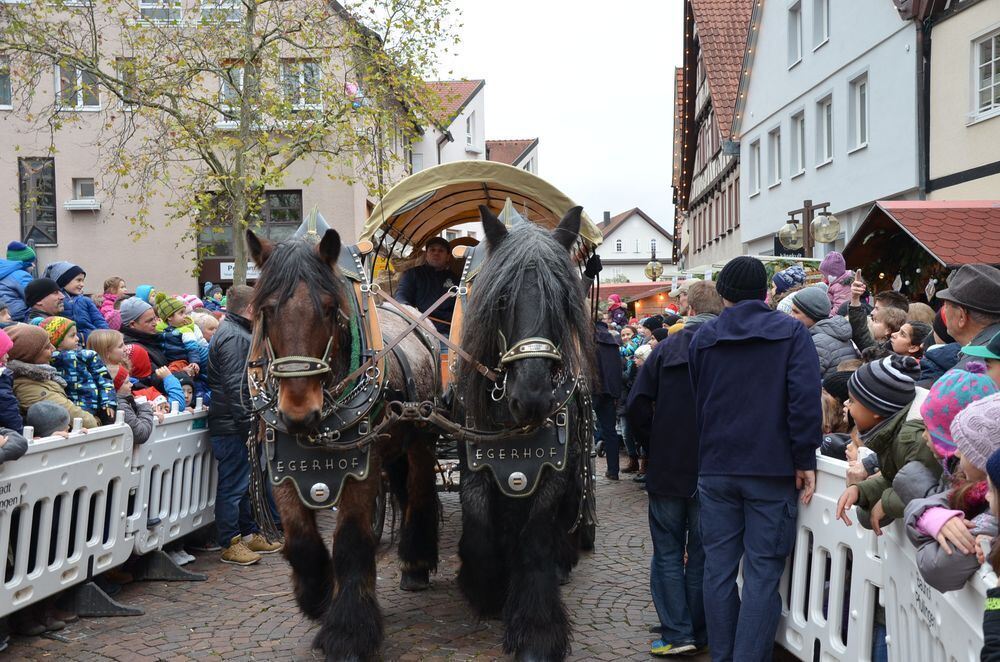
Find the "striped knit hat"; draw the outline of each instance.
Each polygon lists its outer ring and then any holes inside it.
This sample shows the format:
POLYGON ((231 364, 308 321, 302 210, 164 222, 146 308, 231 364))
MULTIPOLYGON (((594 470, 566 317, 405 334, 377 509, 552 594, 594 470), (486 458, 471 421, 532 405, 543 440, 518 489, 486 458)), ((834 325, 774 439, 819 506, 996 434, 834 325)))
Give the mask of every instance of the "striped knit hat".
POLYGON ((943 457, 949 457, 955 453, 957 446, 952 433, 952 424, 958 414, 972 403, 998 392, 997 386, 985 372, 985 365, 978 362, 970 362, 965 369, 953 368, 936 381, 921 406, 920 411, 935 450, 943 457))
POLYGON ((915 394, 915 381, 919 375, 919 364, 913 357, 897 355, 893 355, 880 360, 863 365, 854 372, 848 381, 848 390, 851 399, 857 401, 875 414, 885 417, 891 417, 913 401, 915 394))
POLYGON ((46 331, 53 346, 58 349, 61 342, 66 338, 69 333, 76 325, 73 320, 59 316, 52 316, 43 319, 39 326, 46 331))
POLYGON ((11 241, 7 247, 7 259, 13 261, 18 261, 30 263, 36 259, 35 251, 29 246, 19 241, 11 241))

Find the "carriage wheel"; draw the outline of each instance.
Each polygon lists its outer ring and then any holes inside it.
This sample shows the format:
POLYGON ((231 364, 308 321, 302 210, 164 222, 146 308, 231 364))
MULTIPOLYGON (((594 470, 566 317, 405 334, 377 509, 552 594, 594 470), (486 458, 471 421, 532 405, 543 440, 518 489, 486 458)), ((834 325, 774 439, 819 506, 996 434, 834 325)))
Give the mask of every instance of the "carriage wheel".
POLYGON ((384 474, 380 476, 379 487, 375 497, 375 501, 372 513, 371 524, 372 530, 376 543, 380 541, 383 534, 388 502, 388 479, 384 474))

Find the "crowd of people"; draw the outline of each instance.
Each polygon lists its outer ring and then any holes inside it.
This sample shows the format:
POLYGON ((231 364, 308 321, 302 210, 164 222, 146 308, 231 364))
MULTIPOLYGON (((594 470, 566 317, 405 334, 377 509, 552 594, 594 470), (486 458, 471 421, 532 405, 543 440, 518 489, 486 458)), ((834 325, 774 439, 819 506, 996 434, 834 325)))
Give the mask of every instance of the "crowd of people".
MULTIPOLYGON (((606 479, 617 480, 620 472, 638 471, 649 497, 648 516, 653 546, 649 586, 660 623, 650 652, 661 657, 709 650, 713 660, 769 660, 781 612, 778 586, 795 541, 799 503, 809 504, 816 485, 817 452, 848 462, 847 480, 835 516, 849 526, 853 517, 880 536, 891 522, 902 521, 925 581, 940 592, 959 590, 984 565, 1000 571, 1000 541, 996 541, 1000 480, 1000 269, 976 263, 959 268, 930 304, 912 302, 896 291, 871 292, 859 273, 847 270, 842 256, 832 252, 823 260, 816 284, 798 264, 768 277, 764 264, 748 255, 729 261, 713 281, 690 281, 670 293, 671 305, 661 314, 635 320, 617 296, 609 297, 607 314, 596 323, 599 375, 594 407, 607 464, 606 479), (619 468, 619 441, 625 445, 630 464, 619 468), (742 599, 735 583, 742 563, 742 599)), ((986 613, 986 648, 1000 656, 1000 589, 991 588, 986 613)), ((887 660, 885 614, 879 607, 873 625, 872 660, 887 660)))
MULTIPOLYGON (((50 263, 37 278, 34 249, 20 242, 11 242, 0 265, 0 464, 15 462, 28 450, 28 439, 61 436, 115 422, 120 416, 132 432, 134 445, 144 444, 167 413, 209 405, 208 424, 213 452, 219 465, 215 508, 216 540, 187 541, 190 548, 220 552, 222 562, 247 566, 259 562, 261 554, 279 551, 282 543, 266 540, 251 517, 248 489, 250 474, 246 443, 252 421, 244 369, 250 350, 250 308, 253 288, 233 285, 224 297, 222 288, 207 282, 201 296, 186 294, 173 296, 143 284, 130 293, 123 278, 108 277, 99 296, 87 296, 87 273, 83 267, 67 262, 50 263)), ((66 593, 33 604, 0 621, 0 651, 11 633, 33 636, 60 629, 78 617, 66 593)), ((129 563, 94 578, 99 587, 112 596, 132 579, 129 563)), ((164 550, 179 566, 194 560, 180 541, 164 550)), ((12 512, 11 532, 16 537, 21 508, 12 512)), ((153 514, 146 525, 151 528, 161 523, 153 514)), ((9 574, 14 559, 5 559, 9 574)))

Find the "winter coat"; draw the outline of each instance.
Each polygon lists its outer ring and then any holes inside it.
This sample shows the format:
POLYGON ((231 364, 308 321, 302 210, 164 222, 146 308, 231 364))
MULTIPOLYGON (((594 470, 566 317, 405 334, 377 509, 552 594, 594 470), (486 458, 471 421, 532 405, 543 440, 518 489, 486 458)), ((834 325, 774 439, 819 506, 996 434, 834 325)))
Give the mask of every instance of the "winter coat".
POLYGON ((212 393, 212 405, 209 409, 208 426, 213 436, 232 435, 247 437, 251 422, 251 405, 246 372, 246 365, 251 345, 251 321, 233 313, 228 313, 211 341, 206 371, 209 387, 212 393))
MULTIPOLYGON (((916 499, 907 505, 905 511, 905 525, 907 536, 917 549, 916 558, 918 568, 926 582, 942 593, 963 588, 968 580, 977 572, 980 566, 975 553, 967 555, 955 549, 950 555, 945 552, 936 539, 920 531, 917 527, 917 522, 927 509, 935 507, 950 509, 948 502, 948 493, 944 492, 922 499, 916 499)), ((986 535, 992 538, 997 535, 997 522, 990 512, 986 511, 971 519, 974 525, 969 531, 973 538, 979 535, 986 535)))
POLYGON ((836 372, 839 363, 846 360, 859 358, 851 340, 852 328, 850 323, 845 317, 831 317, 815 323, 809 330, 818 355, 821 375, 824 378, 836 372))
MULTIPOLYGON (((983 645, 980 656, 981 662, 1000 662, 1000 588, 988 588, 986 604, 983 616, 983 645)), ((995 540, 993 544, 998 544, 995 540)))
POLYGON ((647 491, 652 495, 685 498, 693 496, 697 490, 699 449, 694 397, 689 370, 689 345, 700 325, 716 317, 715 315, 700 315, 688 319, 681 331, 658 343, 641 368, 630 393, 626 409, 630 425, 638 432, 649 438, 646 480, 647 491))
POLYGON ((620 327, 626 326, 628 321, 628 312, 624 307, 620 305, 609 311, 609 313, 612 322, 620 327))
POLYGON ((158 368, 170 364, 162 352, 162 334, 152 334, 143 332, 131 327, 124 327, 120 330, 124 337, 126 344, 139 344, 146 350, 149 356, 153 372, 158 368))
POLYGON ((134 397, 118 395, 117 400, 118 410, 124 412, 124 421, 132 431, 134 443, 138 445, 146 442, 152 433, 154 425, 154 412, 150 403, 136 403, 134 397))
POLYGON ((27 440, 22 436, 21 432, 8 428, 0 427, 0 436, 6 437, 6 441, 3 446, 0 446, 0 466, 8 462, 14 461, 25 455, 28 445, 27 440))
POLYGON ((83 409, 94 415, 104 414, 107 409, 114 411, 117 405, 117 398, 112 379, 104 363, 94 350, 61 350, 53 353, 51 363, 66 383, 65 390, 68 398, 83 409))
POLYGON ((899 469, 892 483, 894 492, 903 504, 904 508, 917 499, 922 499, 945 492, 949 489, 951 478, 939 464, 936 471, 929 469, 922 461, 911 461, 899 469))
POLYGON ((862 306, 849 306, 848 311, 848 318, 852 331, 852 338, 859 352, 870 346, 875 345, 876 341, 872 336, 868 327, 868 319, 871 311, 862 306))
POLYGON ((85 343, 87 337, 94 329, 109 329, 108 323, 91 298, 85 295, 71 295, 63 289, 64 298, 64 316, 76 322, 81 344, 85 343))
POLYGON ((10 371, 5 365, 0 368, 0 427, 12 429, 20 433, 23 429, 23 418, 20 411, 18 401, 14 394, 13 385, 13 378, 10 371))
MULTIPOLYGON (((412 306, 423 312, 430 308, 451 287, 457 284, 459 280, 450 269, 436 269, 426 263, 407 270, 400 280, 396 295, 398 301, 412 306)), ((447 336, 454 309, 455 298, 451 297, 443 302, 430 316, 444 322, 434 321, 435 328, 447 336)))
POLYGON ((184 361, 202 366, 208 361, 208 345, 197 326, 192 323, 179 327, 164 326, 161 335, 163 353, 169 363, 176 361, 184 361))
POLYGON ((100 424, 97 418, 74 403, 67 397, 64 381, 52 366, 31 364, 15 360, 10 360, 7 367, 12 372, 14 393, 19 403, 22 415, 26 414, 27 410, 31 405, 41 401, 49 401, 64 407, 69 413, 71 419, 82 418, 84 428, 97 428, 100 424))
POLYGON ((597 358, 596 365, 596 370, 598 382, 593 389, 594 395, 607 395, 615 399, 621 398, 623 387, 622 370, 618 344, 613 338, 605 322, 595 322, 595 338, 597 358))
POLYGON ((921 359, 920 364, 921 371, 918 384, 928 389, 939 378, 958 363, 960 356, 961 344, 956 342, 942 345, 935 345, 929 348, 921 359))
POLYGON ((13 320, 22 320, 27 308, 24 299, 24 287, 34 279, 28 271, 31 265, 30 263, 10 260, 0 260, 0 298, 7 306, 13 320))
POLYGON ((690 342, 689 356, 700 448, 699 474, 789 477, 797 470, 816 470, 816 450, 822 439, 821 379, 815 346, 807 330, 798 320, 772 310, 762 300, 747 300, 726 308, 718 318, 702 324, 690 342))
POLYGON ((842 305, 851 300, 851 284, 854 278, 854 271, 846 271, 841 277, 829 285, 827 292, 829 298, 831 302, 831 317, 837 316, 837 312, 842 305))
POLYGON ((118 299, 117 295, 109 293, 104 293, 102 303, 99 310, 101 314, 107 322, 109 328, 115 330, 120 330, 121 326, 121 318, 120 311, 115 309, 115 304, 118 299))
POLYGON ((860 495, 857 506, 869 511, 880 500, 887 518, 897 519, 903 516, 905 504, 893 489, 893 481, 900 469, 910 462, 922 464, 935 478, 941 475, 941 465, 926 444, 922 436, 926 426, 921 419, 908 420, 909 406, 885 421, 870 433, 863 437, 864 445, 878 455, 880 472, 866 479, 857 485, 860 495))

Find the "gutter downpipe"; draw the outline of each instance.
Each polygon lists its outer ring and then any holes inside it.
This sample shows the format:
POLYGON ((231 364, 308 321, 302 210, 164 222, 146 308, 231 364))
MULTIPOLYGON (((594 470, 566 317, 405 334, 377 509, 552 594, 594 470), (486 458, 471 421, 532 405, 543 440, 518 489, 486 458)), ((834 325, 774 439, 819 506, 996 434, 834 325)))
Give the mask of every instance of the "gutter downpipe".
POLYGON ((919 192, 920 199, 926 199, 929 179, 930 121, 931 67, 930 69, 932 19, 928 18, 917 24, 917 50, 920 58, 917 83, 918 93, 917 119, 919 136, 918 141, 918 170, 919 192))

